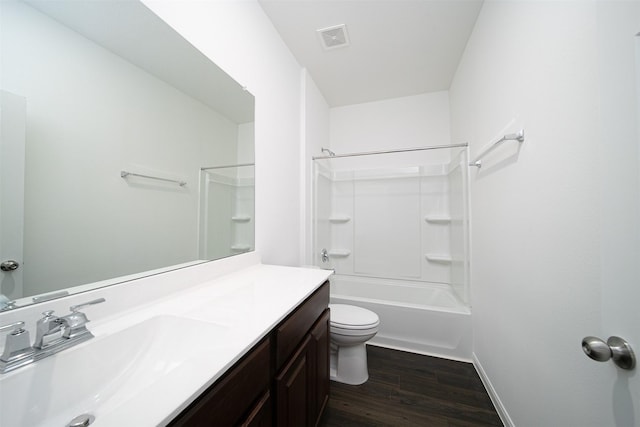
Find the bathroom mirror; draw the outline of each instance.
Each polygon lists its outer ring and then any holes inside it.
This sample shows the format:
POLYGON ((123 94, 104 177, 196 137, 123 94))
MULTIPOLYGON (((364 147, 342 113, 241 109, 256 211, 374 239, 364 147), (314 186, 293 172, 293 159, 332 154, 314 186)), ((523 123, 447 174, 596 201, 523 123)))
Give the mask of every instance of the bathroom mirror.
POLYGON ((0 260, 9 271, 0 271, 0 309, 11 299, 19 306, 253 250, 254 244, 253 191, 254 97, 139 1, 9 0, 0 2, 0 91, 1 95, 0 194, 0 260))

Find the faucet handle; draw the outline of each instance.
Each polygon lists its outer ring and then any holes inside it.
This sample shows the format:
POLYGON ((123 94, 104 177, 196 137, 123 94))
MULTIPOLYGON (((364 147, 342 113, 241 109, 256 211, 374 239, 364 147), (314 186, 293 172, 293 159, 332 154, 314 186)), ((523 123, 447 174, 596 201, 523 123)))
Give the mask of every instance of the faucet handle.
POLYGON ((0 358, 0 373, 4 373, 21 366, 31 359, 34 351, 31 345, 28 331, 24 329, 25 322, 20 321, 5 325, 0 327, 0 332, 11 330, 6 339, 4 350, 0 358))
POLYGON ((38 329, 41 325, 47 325, 50 323, 59 323, 59 318, 53 314, 55 310, 49 310, 42 312, 43 317, 39 319, 38 318, 37 325, 38 329))
POLYGON ((96 304, 101 303, 106 301, 105 298, 100 298, 80 304, 76 305, 70 307, 70 311, 74 313, 78 312, 79 309, 84 307, 87 306, 96 304))
POLYGON ((23 321, 18 321, 13 323, 2 326, 0 326, 0 332, 4 332, 8 330, 12 329, 14 330, 10 333, 14 335, 25 332, 24 328, 25 322, 23 321))
POLYGON ((70 307, 71 313, 64 316, 60 319, 65 323, 65 330, 63 334, 63 338, 75 338, 84 336, 93 337, 93 335, 87 330, 85 325, 90 321, 83 312, 78 311, 80 308, 91 305, 97 304, 107 301, 103 298, 99 298, 88 302, 76 305, 70 307))

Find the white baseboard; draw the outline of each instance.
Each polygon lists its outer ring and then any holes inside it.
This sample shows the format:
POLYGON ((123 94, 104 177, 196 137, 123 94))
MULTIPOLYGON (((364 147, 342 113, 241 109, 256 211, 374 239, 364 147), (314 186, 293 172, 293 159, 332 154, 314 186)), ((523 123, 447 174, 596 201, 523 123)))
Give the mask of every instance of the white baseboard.
POLYGON ((445 348, 440 346, 430 345, 418 342, 411 341, 388 337, 378 334, 365 344, 381 347, 393 349, 412 353, 436 357, 469 363, 472 363, 472 360, 464 355, 464 348, 445 348))
POLYGON ((497 412, 503 423, 507 427, 515 427, 513 422, 492 385, 475 353, 473 351, 472 356, 472 362, 478 374, 488 393, 491 400, 495 407, 497 412))

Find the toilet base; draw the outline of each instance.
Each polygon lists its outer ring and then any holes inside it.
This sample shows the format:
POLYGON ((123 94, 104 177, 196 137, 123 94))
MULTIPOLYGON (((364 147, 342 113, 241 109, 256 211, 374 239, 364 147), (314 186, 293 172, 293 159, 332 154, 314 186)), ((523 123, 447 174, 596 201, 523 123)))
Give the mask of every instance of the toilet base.
POLYGON ((366 347, 364 343, 347 346, 338 346, 331 342, 330 367, 330 380, 351 385, 360 385, 366 382, 369 378, 368 371, 366 347))

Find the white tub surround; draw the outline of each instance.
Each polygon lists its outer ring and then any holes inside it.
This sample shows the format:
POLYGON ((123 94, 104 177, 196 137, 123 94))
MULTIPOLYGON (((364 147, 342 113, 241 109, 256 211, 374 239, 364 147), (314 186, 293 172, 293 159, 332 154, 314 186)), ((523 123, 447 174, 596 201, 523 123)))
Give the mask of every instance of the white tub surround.
MULTIPOLYGON (((88 327, 95 336, 92 340, 0 377, 1 394, 12 398, 0 401, 0 425, 27 426, 64 425, 80 413, 87 412, 96 416, 93 426, 132 425, 145 426, 165 425, 184 409, 322 284, 330 275, 332 271, 263 265, 256 253, 250 253, 118 285, 0 314, 0 326, 20 320, 25 321, 33 339, 35 322, 44 310, 56 310, 57 315, 67 314, 69 306, 100 297, 105 297, 107 302, 83 309, 91 321, 88 327), (183 352, 194 354, 185 366, 147 366, 157 361, 149 356, 145 370, 155 370, 157 375, 142 376, 140 380, 149 383, 130 385, 125 400, 114 385, 123 383, 116 378, 94 393, 73 399, 73 381, 56 381, 56 369, 60 369, 73 352, 87 346, 110 342, 117 334, 139 325, 166 325, 170 315, 179 318, 182 325, 201 325, 197 338, 186 343, 176 337, 176 344, 184 346, 183 352), (199 342, 207 343, 206 331, 226 328, 225 339, 215 343, 215 350, 204 355, 198 354, 199 342), (33 402, 38 390, 47 390, 47 405, 36 406, 33 402)), ((93 371, 101 363, 99 359, 92 363, 81 364, 73 374, 73 378, 84 378, 83 368, 93 371)), ((112 359, 128 350, 122 348, 107 349, 103 357, 112 359)), ((131 354, 129 364, 134 365, 136 356, 131 354)), ((123 378, 131 375, 123 366, 123 378)), ((160 345, 159 355, 169 349, 160 345)), ((206 343, 202 349, 214 348, 206 343)))
POLYGON ((353 276, 334 275, 331 280, 331 303, 356 305, 375 312, 380 320, 377 334, 368 343, 374 345, 468 362, 472 360, 471 346, 472 330, 470 309, 461 302, 448 285, 386 279, 368 278, 353 276))

